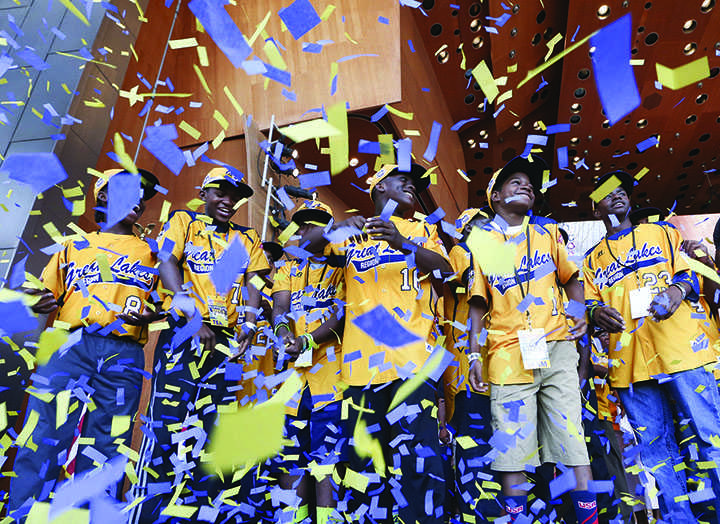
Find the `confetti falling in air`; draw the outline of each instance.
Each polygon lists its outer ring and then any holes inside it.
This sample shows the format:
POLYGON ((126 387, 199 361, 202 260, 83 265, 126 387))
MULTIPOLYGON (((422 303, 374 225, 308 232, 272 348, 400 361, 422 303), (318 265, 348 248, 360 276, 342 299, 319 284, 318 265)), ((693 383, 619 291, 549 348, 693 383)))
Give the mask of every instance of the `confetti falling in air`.
MULTIPOLYGON (((661 466, 638 461, 656 418, 636 421, 631 396, 648 380, 679 398, 708 400, 715 385, 709 372, 683 385, 678 374, 715 363, 720 333, 711 311, 718 303, 720 278, 702 249, 681 247, 683 240, 700 240, 712 254, 716 216, 717 82, 720 54, 703 48, 702 35, 713 34, 714 4, 644 7, 644 13, 572 0, 561 10, 548 1, 534 9, 509 3, 369 2, 320 3, 315 0, 102 2, 13 2, 0 16, 0 170, 0 337, 5 348, 0 363, 0 468, 10 483, 0 483, 8 517, 29 522, 221 521, 326 522, 422 521, 480 522, 523 510, 515 521, 586 520, 585 510, 618 522, 640 502, 665 490, 661 466), (528 383, 523 352, 518 332, 530 329, 556 353, 578 318, 606 313, 610 304, 626 322, 604 342, 595 337, 569 349, 563 395, 531 412, 532 397, 500 403, 502 384, 528 383), (487 209, 485 186, 516 155, 547 161, 532 209, 523 209, 527 190, 511 191, 487 209), (619 177, 597 178, 619 169, 634 179, 633 205, 654 208, 630 236, 629 213, 609 213, 604 198, 620 185, 619 177), (370 192, 368 182, 387 163, 408 177, 418 163, 430 187, 421 193, 387 182, 370 192), (502 475, 491 468, 515 453, 529 499, 502 496, 502 475), (583 491, 556 449, 589 455, 594 477, 583 491), (632 318, 630 302, 639 281, 652 289, 653 312, 669 319, 632 318), (581 400, 574 360, 591 343, 595 374, 581 400), (140 167, 158 175, 158 196, 141 203, 140 167), (315 492, 336 503, 329 509, 300 498, 299 477, 315 492), (310 201, 328 204, 333 220, 321 213, 293 219, 310 201), (536 440, 530 415, 540 414, 551 441, 536 440), (94 197, 95 184, 120 167, 106 186, 107 206, 94 197), (491 215, 468 225, 456 221, 466 208, 491 215), (204 176, 213 168, 227 169, 227 178, 203 188, 204 176), (383 221, 383 231, 368 235, 367 217, 383 221), (491 382, 491 396, 473 391, 475 381, 491 382), (642 482, 636 491, 624 482, 631 472, 642 482), (561 497, 573 502, 576 514, 559 504, 561 497), (638 340, 655 340, 657 345, 640 350, 638 340), (558 222, 569 235, 561 245, 558 222)), ((720 492, 711 480, 716 458, 683 434, 679 445, 695 514, 683 520, 708 520, 720 492)), ((694 419, 713 420, 712 413, 683 412, 675 427, 692 432, 694 419)))

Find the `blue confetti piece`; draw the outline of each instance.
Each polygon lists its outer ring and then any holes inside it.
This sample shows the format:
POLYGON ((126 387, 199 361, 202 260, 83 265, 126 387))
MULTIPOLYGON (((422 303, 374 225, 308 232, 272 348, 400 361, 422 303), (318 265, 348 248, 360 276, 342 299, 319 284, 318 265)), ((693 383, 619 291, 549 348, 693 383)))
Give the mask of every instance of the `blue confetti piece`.
POLYGON ((393 348, 398 348, 422 340, 419 336, 409 331, 394 318, 382 305, 379 305, 372 310, 359 316, 352 320, 355 325, 374 340, 378 344, 387 346, 393 348))
POLYGON ((365 163, 355 168, 355 172, 357 177, 359 178, 365 176, 368 172, 368 167, 367 163, 365 163))
POLYGON ((329 185, 331 184, 331 177, 329 171, 320 172, 303 174, 298 177, 300 184, 301 189, 309 189, 311 188, 329 185))
POLYGON ((372 122, 376 122, 379 120, 388 113, 388 109, 386 105, 383 105, 378 111, 371 116, 371 120, 372 122))
POLYGON ((28 254, 24 257, 14 265, 10 275, 8 279, 8 288, 13 289, 21 286, 25 281, 25 268, 28 257, 28 254))
POLYGON ((566 169, 568 166, 568 149, 566 145, 557 149, 558 165, 559 169, 566 169))
POLYGON ((318 54, 322 52, 323 47, 321 44, 315 43, 303 43, 302 46, 302 51, 310 53, 318 54))
POLYGON ((412 138, 405 138, 397 141, 397 150, 398 172, 410 172, 411 168, 412 142, 412 138))
POLYGON ((119 173, 108 180, 106 222, 104 225, 104 229, 111 227, 124 219, 139 203, 142 197, 142 192, 140 174, 123 173, 119 173))
POLYGON ((220 1, 214 0, 191 0, 188 6, 192 12, 215 43, 230 61, 236 69, 241 67, 243 61, 247 59, 252 53, 252 49, 238 27, 223 7, 229 2, 225 0, 220 1))
POLYGON ((284 97, 293 102, 297 101, 297 97, 296 93, 286 90, 287 89, 282 89, 282 93, 284 97))
POLYGON ((551 135, 559 133, 569 132, 572 125, 568 123, 566 124, 558 124, 547 126, 546 131, 546 135, 551 135))
POLYGON ((9 178, 18 182, 28 185, 38 194, 61 182, 67 178, 67 174, 64 168, 54 153, 16 153, 7 157, 7 158, 0 168, 0 171, 9 173, 9 178))
POLYGON ((233 381, 237 380, 238 381, 242 379, 243 368, 243 364, 237 363, 227 363, 225 369, 225 380, 229 381, 233 381))
POLYGON ((291 87, 291 72, 279 69, 269 64, 265 63, 264 65, 266 70, 262 75, 281 84, 291 87))
POLYGON ((358 152, 361 153, 380 155, 381 151, 379 142, 375 142, 362 139, 360 139, 358 145, 358 152))
POLYGON ((236 238, 222 254, 222 256, 215 263, 210 277, 216 289, 220 295, 224 295, 228 293, 237 279, 239 275, 245 271, 249 262, 249 256, 241 241, 236 238))
POLYGON ((16 56, 26 62, 30 66, 36 70, 42 71, 50 68, 49 64, 42 59, 36 54, 27 46, 25 48, 16 52, 16 56))
POLYGON ((576 478, 573 470, 569 469, 568 471, 550 481, 549 485, 551 498, 554 499, 563 494, 576 488, 577 484, 576 478))
POLYGON ((378 17, 378 22, 388 25, 389 23, 389 19, 385 17, 381 16, 378 17))
POLYGON ((480 118, 474 117, 471 118, 463 120, 461 120, 455 123, 451 128, 452 131, 457 131, 461 128, 466 124, 475 121, 480 120, 480 118))
POLYGON ((591 58, 596 84, 603 108, 611 126, 620 120, 640 105, 641 100, 633 70, 630 65, 632 24, 631 15, 629 14, 606 26, 590 39, 590 45, 596 49, 591 58))
POLYGON ((31 330, 37 328, 37 320, 31 311, 20 299, 16 301, 0 302, 0 331, 5 335, 11 335, 15 333, 31 330))
POLYGON ((381 213, 379 218, 384 221, 389 221, 391 216, 393 215, 397 207, 398 203, 392 199, 389 199, 386 203, 381 213))
POLYGON ((656 136, 652 136, 638 143, 636 147, 640 153, 641 153, 654 146, 660 142, 656 136))
POLYGON ((407 42, 410 50, 413 54, 415 51, 415 49, 412 40, 408 40, 407 42))
POLYGON ((173 141, 178 138, 178 134, 174 124, 166 124, 164 125, 148 127, 146 131, 147 137, 141 144, 175 175, 179 174, 186 162, 185 156, 182 151, 173 141))
POLYGON ((278 15, 283 21, 295 40, 299 39, 315 27, 320 24, 322 20, 309 0, 295 0, 291 5, 278 11, 278 15))
POLYGON ((433 121, 429 142, 423 157, 426 161, 431 162, 434 160, 437 150, 438 142, 442 128, 442 124, 436 121, 433 121))
POLYGON ((430 224, 435 224, 446 216, 446 214, 442 208, 438 208, 425 218, 425 222, 426 222, 430 224))

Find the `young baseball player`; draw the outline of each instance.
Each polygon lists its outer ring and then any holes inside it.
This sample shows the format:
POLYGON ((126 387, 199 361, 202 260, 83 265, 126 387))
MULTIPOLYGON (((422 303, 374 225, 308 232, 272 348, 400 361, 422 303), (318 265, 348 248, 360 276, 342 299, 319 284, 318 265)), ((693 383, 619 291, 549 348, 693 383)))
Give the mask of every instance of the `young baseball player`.
MULTIPOLYGON (((490 405, 495 432, 493 445, 498 451, 492 466, 501 476, 506 511, 513 519, 528 512, 525 470, 547 462, 564 464, 574 470, 575 484, 572 496, 579 523, 598 522, 595 495, 587 490, 587 483, 592 478, 581 423, 581 399, 577 369, 578 353, 573 341, 586 333, 585 311, 565 312, 562 289, 570 299, 581 305, 583 298, 577 267, 570 262, 556 222, 530 214, 548 166, 538 156, 514 158, 491 180, 487 190, 488 200, 496 215, 484 232, 498 244, 510 243, 515 249, 514 268, 506 274, 486 274, 475 257, 474 277, 469 294, 471 327, 469 382, 478 391, 485 391, 490 383, 490 405), (487 379, 483 378, 483 363, 479 349, 486 338, 488 346, 487 379)), ((472 237, 467 242, 473 247, 472 237)))
POLYGON ((64 242, 63 248, 54 254, 42 274, 43 290, 29 292, 39 298, 32 309, 39 314, 56 313, 55 327, 69 330, 68 343, 52 354, 47 362, 41 362, 33 377, 25 424, 35 424, 30 437, 19 449, 14 465, 15 478, 10 486, 10 510, 22 509, 12 516, 20 520, 35 500, 46 500, 54 489, 80 417, 81 408, 73 405, 78 401, 92 404, 86 415, 82 435, 93 443, 81 446, 76 461, 76 472, 86 471, 118 455, 118 445, 130 446, 131 421, 138 410, 144 365, 143 345, 147 340, 147 324, 156 318, 158 309, 153 298, 157 280, 156 258, 148 243, 134 236, 133 227, 145 209, 145 202, 156 194, 157 178, 147 170, 134 175, 121 169, 106 170, 93 188, 97 204, 96 221, 104 226, 101 230, 64 242), (136 203, 125 217, 115 224, 108 224, 106 219, 109 199, 136 186, 136 203), (111 434, 111 427, 123 429, 117 434, 111 434))
POLYGON ((666 223, 640 224, 633 227, 628 216, 634 179, 625 172, 613 172, 598 178, 596 188, 612 179, 619 185, 595 205, 595 216, 605 223, 607 234, 587 255, 584 264, 585 296, 590 318, 596 325, 610 334, 609 356, 610 362, 609 380, 619 397, 638 438, 643 464, 651 470, 660 490, 660 506, 663 516, 672 522, 690 522, 695 520, 688 498, 686 477, 675 436, 673 414, 675 407, 677 420, 688 418, 697 438, 700 456, 712 466, 708 468, 716 501, 720 498, 720 480, 717 467, 720 462, 720 449, 716 444, 720 434, 720 397, 712 375, 704 366, 716 360, 702 324, 707 321, 706 314, 694 310, 690 303, 698 298, 697 283, 680 248, 682 240, 678 230, 666 223))
MULTIPOLYGON (((471 387, 468 381, 469 364, 468 360, 469 342, 467 289, 472 278, 472 255, 466 241, 474 227, 481 228, 492 220, 493 213, 489 206, 481 209, 473 208, 463 211, 456 221, 455 226, 461 237, 458 243, 450 251, 449 258, 454 274, 446 287, 444 298, 446 346, 458 364, 449 366, 443 375, 447 415, 449 424, 460 443, 455 448, 455 479, 459 515, 468 515, 463 520, 474 518, 476 522, 482 522, 501 515, 502 507, 496 500, 496 492, 477 479, 493 480, 494 475, 487 462, 483 462, 482 457, 492 449, 488 443, 492 436, 492 432, 489 392, 476 393, 471 387), (471 446, 461 439, 471 437, 476 444, 471 446)), ((486 358, 486 346, 483 353, 486 358)))
POLYGON ((341 437, 341 393, 338 389, 341 353, 340 338, 342 332, 345 294, 343 269, 329 266, 323 254, 323 236, 325 228, 332 218, 331 208, 319 201, 305 201, 293 215, 291 220, 298 225, 299 247, 306 252, 295 251, 296 257, 279 268, 273 285, 273 320, 277 336, 284 343, 278 358, 288 358, 305 383, 298 405, 290 407, 285 426, 286 436, 293 444, 286 446, 278 458, 283 471, 278 481, 283 489, 294 489, 297 495, 294 523, 307 518, 312 489, 311 478, 317 479, 315 486, 315 504, 317 515, 311 520, 320 524, 327 524, 337 503, 332 478, 332 466, 339 462, 344 441, 341 437))
POLYGON ((229 222, 243 200, 252 196, 252 189, 241 181, 242 173, 228 166, 211 169, 203 181, 199 196, 205 203, 204 213, 181 210, 172 213, 159 236, 161 283, 172 298, 169 325, 160 335, 156 352, 160 353, 150 406, 148 422, 137 468, 139 481, 134 497, 144 496, 141 521, 155 521, 172 499, 177 506, 187 497, 198 505, 219 506, 218 495, 230 480, 207 474, 199 463, 219 407, 236 402, 237 378, 226 379, 224 365, 243 354, 256 330, 255 320, 260 298, 259 291, 252 283, 253 277, 270 271, 258 234, 254 230, 229 222), (236 343, 234 330, 237 323, 243 325, 236 343), (225 281, 229 290, 217 290, 216 283, 225 281), (235 259, 226 260, 227 253, 235 259), (223 269, 231 273, 218 274, 223 269))
POLYGON ((444 496, 443 465, 438 438, 435 404, 436 380, 428 379, 412 390, 399 406, 389 410, 392 400, 411 376, 422 368, 430 354, 426 346, 434 323, 436 298, 432 283, 440 283, 452 272, 435 226, 403 218, 414 210, 417 194, 428 187, 429 182, 422 167, 414 164, 409 173, 391 165, 382 168, 369 179, 370 191, 376 214, 373 218, 353 217, 337 226, 350 226, 363 231, 363 235, 351 238, 333 246, 333 251, 344 258, 346 293, 346 319, 343 339, 341 370, 343 379, 348 385, 344 401, 348 406, 347 433, 354 436, 360 417, 372 438, 378 440, 384 453, 385 465, 359 454, 357 447, 350 451, 349 468, 369 481, 366 489, 353 489, 350 510, 358 520, 393 518, 393 511, 405 523, 441 522, 444 496), (362 329, 355 320, 371 311, 412 333, 414 340, 391 347, 382 341, 383 331, 394 330, 377 322, 362 329))

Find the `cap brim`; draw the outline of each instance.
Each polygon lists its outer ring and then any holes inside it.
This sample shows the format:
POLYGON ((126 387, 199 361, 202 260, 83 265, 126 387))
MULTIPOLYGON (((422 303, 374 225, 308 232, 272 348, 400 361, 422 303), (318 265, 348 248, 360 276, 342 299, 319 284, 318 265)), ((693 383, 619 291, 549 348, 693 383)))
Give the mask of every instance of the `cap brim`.
POLYGON ((271 241, 267 241, 262 244, 264 250, 268 251, 272 256, 275 260, 279 260, 283 256, 284 252, 283 248, 280 244, 271 241))
POLYGON ((240 199, 246 198, 250 198, 254 193, 253 189, 248 185, 242 182, 234 183, 226 179, 217 179, 209 182, 202 187, 202 189, 206 189, 209 187, 218 186, 222 183, 226 184, 237 189, 240 194, 240 199))
POLYGON ((158 193, 156 186, 159 185, 159 180, 156 175, 149 171, 144 169, 137 169, 142 178, 141 182, 143 189, 143 200, 148 201, 158 193))
POLYGON ((427 170, 419 164, 412 163, 411 166, 410 171, 400 171, 398 166, 389 172, 386 178, 397 175, 409 175, 413 181, 416 193, 420 193, 428 188, 430 184, 430 176, 424 176, 427 170))
POLYGON ((309 222, 325 223, 325 224, 329 223, 332 217, 328 212, 320 209, 301 209, 293 214, 291 220, 297 224, 301 224, 309 222))
POLYGON ((512 175, 516 173, 523 173, 527 175, 536 194, 539 194, 542 187, 542 180, 544 171, 549 169, 547 164, 540 156, 532 155, 532 162, 521 156, 515 157, 504 166, 498 175, 492 188, 491 192, 501 187, 504 182, 512 175))

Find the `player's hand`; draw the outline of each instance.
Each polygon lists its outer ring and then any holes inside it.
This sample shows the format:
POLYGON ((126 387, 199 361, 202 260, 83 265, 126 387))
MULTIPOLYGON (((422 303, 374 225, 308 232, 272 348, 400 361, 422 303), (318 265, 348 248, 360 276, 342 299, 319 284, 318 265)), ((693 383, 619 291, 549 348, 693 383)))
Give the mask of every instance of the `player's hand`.
POLYGON ((478 359, 471 363, 470 369, 468 375, 468 379, 472 388, 477 392, 487 392, 489 387, 488 384, 482 381, 482 359, 478 359))
MULTIPOLYGON (((278 333, 278 340, 279 344, 283 349, 283 354, 286 355, 288 354, 288 350, 295 342, 295 338, 290 331, 283 329, 284 333, 278 333)), ((279 349, 278 345, 273 345, 273 352, 274 360, 277 362, 280 356, 279 353, 279 349)), ((288 357, 283 357, 286 359, 288 357)))
POLYGON ((593 312, 593 319, 596 325, 608 333, 619 333, 625 331, 625 322, 621 314, 614 308, 607 306, 602 307, 597 307, 593 312))
POLYGON ((37 289, 29 289, 25 290, 25 293, 38 298, 37 302, 31 306, 32 311, 38 314, 48 314, 56 310, 59 306, 58 302, 52 292, 46 288, 41 290, 37 289))
POLYGON ((371 238, 377 240, 384 240, 394 249, 399 250, 402 248, 403 244, 408 242, 408 239, 399 232, 395 224, 391 221, 385 221, 378 217, 372 217, 366 221, 365 229, 371 238))
POLYGON ((570 317, 574 321, 574 325, 569 327, 569 334, 566 338, 571 341, 577 340, 583 337, 587 332, 587 323, 586 316, 584 315, 580 317, 570 317))
POLYGON ((705 245, 701 241, 695 240, 684 240, 681 244, 681 250, 691 258, 700 262, 712 268, 714 264, 705 245))
POLYGON ((197 332, 196 334, 205 351, 214 351, 216 343, 216 339, 215 334, 209 326, 202 324, 201 328, 197 332))
POLYGON ((289 358, 289 360, 293 362, 296 361, 300 353, 300 337, 292 337, 289 341, 285 342, 285 351, 289 358))
POLYGON ((173 297, 171 307, 181 311, 188 320, 194 316, 196 309, 195 302, 194 298, 191 297, 186 294, 182 293, 176 293, 173 297))
POLYGON ((158 310, 154 311, 146 307, 144 312, 140 313, 133 311, 127 313, 123 313, 116 315, 126 324, 137 326, 143 326, 151 323, 163 316, 163 312, 158 310))
MULTIPOLYGON (((348 227, 363 231, 365 226, 366 220, 364 217, 358 216, 352 216, 347 219, 343 221, 335 223, 334 229, 340 229, 338 228, 348 227)), ((366 241, 368 238, 367 234, 363 233, 364 234, 355 235, 349 238, 350 241, 358 243, 366 241)))
POLYGON ((649 307, 650 314, 654 321, 659 321, 664 320, 670 317, 677 309, 682 302, 683 298, 682 293, 676 286, 671 286, 666 289, 654 297, 649 307))
POLYGON ((451 444, 452 440, 452 435, 445 425, 443 424, 440 428, 438 437, 441 443, 446 446, 451 444))

